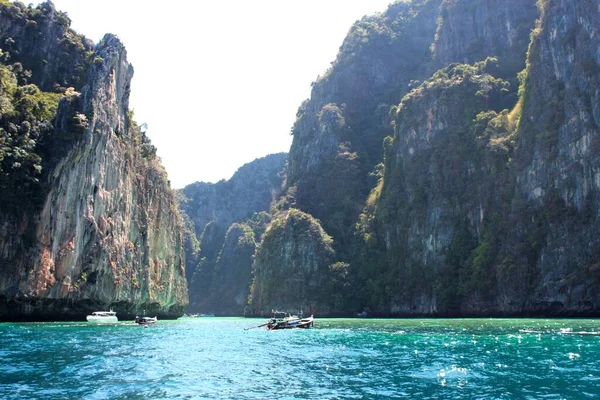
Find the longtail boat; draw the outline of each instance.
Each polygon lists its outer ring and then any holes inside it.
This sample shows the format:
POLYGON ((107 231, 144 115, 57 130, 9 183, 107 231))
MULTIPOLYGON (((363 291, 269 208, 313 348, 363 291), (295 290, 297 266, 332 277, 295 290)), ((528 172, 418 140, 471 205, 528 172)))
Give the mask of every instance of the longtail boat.
POLYGON ((266 327, 268 331, 269 330, 291 329, 298 328, 306 329, 310 328, 314 326, 314 319, 313 315, 306 318, 288 313, 273 311, 273 317, 263 324, 258 325, 253 327, 246 328, 243 330, 248 330, 262 327, 266 327))
POLYGON ((292 315, 288 313, 274 311, 273 316, 266 325, 268 330, 290 329, 299 328, 307 329, 314 326, 314 318, 312 314, 310 317, 305 318, 299 317, 296 315, 292 315))

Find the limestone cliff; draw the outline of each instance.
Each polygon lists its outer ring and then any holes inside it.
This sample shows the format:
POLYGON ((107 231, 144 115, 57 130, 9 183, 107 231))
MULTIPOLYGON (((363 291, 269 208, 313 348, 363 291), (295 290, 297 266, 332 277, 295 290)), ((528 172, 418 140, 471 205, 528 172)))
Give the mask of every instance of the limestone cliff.
POLYGON ((529 35, 539 14, 535 1, 511 0, 456 1, 452 0, 446 0, 441 4, 435 39, 432 46, 434 65, 438 68, 443 68, 453 63, 462 63, 471 64, 485 59, 490 56, 496 57, 499 61, 499 74, 502 79, 514 79, 517 73, 524 68, 524 57, 530 42, 529 35))
POLYGON ((513 88, 513 100, 516 101, 517 73, 524 68, 530 32, 538 15, 535 0, 474 1, 436 0, 395 1, 384 13, 362 18, 350 30, 329 70, 314 83, 310 98, 300 106, 294 128, 286 186, 294 201, 292 205, 320 219, 325 229, 335 239, 334 248, 346 258, 353 228, 371 188, 376 184, 372 174, 374 167, 382 161, 382 140, 393 132, 388 113, 391 106, 399 103, 403 96, 437 71, 453 63, 473 63, 493 56, 499 61, 496 76, 510 81, 513 88))
MULTIPOLYGON (((596 0, 416 0, 395 2, 383 13, 361 19, 352 27, 330 69, 313 83, 311 98, 299 106, 282 193, 271 208, 271 221, 258 245, 256 232, 243 225, 232 226, 222 247, 228 226, 209 222, 215 218, 202 218, 202 257, 195 277, 207 286, 203 290, 215 299, 228 288, 215 276, 229 276, 229 282, 247 277, 248 263, 237 260, 255 250, 249 312, 265 316, 274 308, 336 316, 366 310, 372 315, 401 316, 600 315, 600 253, 598 208, 600 131, 600 8, 596 0)), ((237 295, 246 295, 239 285, 237 295)))
MULTIPOLYGON (((132 119, 128 109, 130 86, 133 69, 127 61, 125 48, 115 36, 107 35, 95 48, 86 82, 80 93, 70 89, 60 101, 54 121, 54 129, 38 145, 39 152, 60 146, 62 150, 45 160, 41 186, 36 191, 40 201, 27 208, 7 207, 0 210, 0 320, 83 319, 86 313, 99 309, 113 308, 121 318, 131 317, 142 310, 160 317, 178 317, 188 301, 185 277, 181 222, 174 195, 153 148, 132 119)), ((50 2, 39 7, 48 24, 61 23, 51 20, 56 13, 50 2)), ((47 46, 39 57, 59 51, 60 41, 48 39, 47 46)), ((48 34, 63 31, 57 27, 46 29, 48 34)), ((21 52, 23 59, 36 60, 34 54, 27 57, 21 52)), ((45 78, 37 77, 42 86, 45 78)), ((27 51, 37 51, 35 45, 27 51)))
MULTIPOLYGON (((384 260, 379 267, 385 276, 361 271, 378 284, 379 302, 367 304, 374 310, 395 315, 595 315, 600 313, 598 294, 598 230, 597 183, 598 155, 595 147, 600 129, 598 116, 599 68, 597 28, 600 14, 597 2, 539 1, 540 18, 531 38, 526 69, 520 74, 521 84, 518 101, 511 110, 499 111, 509 104, 494 102, 492 92, 506 88, 509 102, 511 88, 492 76, 508 73, 501 65, 496 69, 469 73, 469 81, 480 80, 479 87, 469 88, 464 79, 456 76, 439 92, 446 69, 405 97, 397 110, 395 135, 387 144, 384 177, 366 234, 384 260)), ((467 66, 452 66, 453 70, 469 71, 467 66)))
POLYGON ((600 190, 600 6, 597 1, 585 0, 575 2, 560 0, 540 1, 542 15, 531 44, 526 78, 523 86, 522 111, 518 131, 515 171, 518 187, 524 198, 528 199, 536 213, 542 243, 535 263, 536 283, 525 307, 535 309, 549 309, 558 314, 600 314, 600 235, 599 204, 600 190))
POLYGON ((331 68, 314 82, 311 95, 299 108, 292 132, 294 137, 290 151, 285 188, 293 201, 290 205, 306 212, 321 220, 324 228, 335 240, 334 247, 344 252, 352 236, 351 231, 373 182, 369 174, 381 160, 382 139, 393 132, 388 113, 390 106, 398 103, 404 94, 408 92, 416 80, 424 79, 429 75, 431 55, 430 47, 434 40, 440 0, 421 0, 412 2, 395 2, 382 14, 362 18, 351 28, 331 68))
MULTIPOLYGON (((529 35, 539 15, 535 0, 477 0, 416 0, 395 2, 383 13, 363 18, 352 27, 330 69, 314 83, 311 98, 299 106, 283 196, 278 200, 276 212, 297 208, 318 219, 323 229, 333 238, 334 260, 347 266, 347 273, 339 286, 353 288, 338 292, 346 312, 368 310, 388 315, 407 313, 431 314, 437 312, 437 292, 461 280, 458 270, 465 261, 462 251, 476 247, 482 218, 479 212, 490 205, 478 203, 489 200, 495 205, 494 185, 490 179, 501 185, 512 182, 503 172, 509 159, 508 112, 517 102, 518 72, 525 68, 529 35), (447 282, 438 279, 447 260, 455 266, 447 282), (448 66, 456 62, 480 65, 448 66), (447 251, 456 247, 457 256, 447 251)), ((440 309, 454 309, 456 301, 448 291, 440 309)), ((465 290, 484 295, 486 290, 469 281, 465 290)), ((486 308, 475 294, 474 307, 486 308)), ((274 251, 261 244, 258 253, 274 251)))
MULTIPOLYGON (((215 261, 211 276, 206 277, 212 284, 202 293, 194 293, 194 298, 199 300, 189 308, 200 310, 209 311, 222 315, 240 316, 244 314, 248 301, 250 287, 253 258, 258 241, 264 228, 257 232, 247 223, 234 223, 229 228, 219 249, 219 253, 215 261)), ((202 268, 195 279, 195 283, 204 276, 202 268)))
POLYGON ((278 153, 269 155, 250 162, 239 168, 229 180, 222 180, 216 183, 197 182, 186 186, 181 191, 183 195, 181 207, 185 214, 189 216, 194 225, 196 237, 200 237, 206 226, 209 222, 213 221, 226 229, 233 223, 251 217, 253 213, 268 210, 275 194, 279 194, 282 181, 281 174, 287 160, 287 153, 278 153))
POLYGON ((254 264, 250 306, 254 315, 270 316, 272 309, 288 310, 298 312, 313 313, 318 309, 321 314, 330 314, 336 305, 332 292, 336 274, 344 274, 344 266, 334 265, 334 252, 331 246, 332 240, 313 217, 295 209, 290 209, 284 213, 276 216, 265 233, 256 257, 254 264))
POLYGON ((439 314, 456 312, 462 296, 470 297, 470 301, 479 301, 478 295, 487 278, 484 272, 467 265, 468 258, 477 245, 497 196, 503 190, 494 186, 503 177, 501 165, 507 161, 506 150, 482 129, 473 129, 475 119, 485 125, 490 117, 503 108, 504 98, 509 96, 509 83, 487 73, 495 68, 494 62, 489 60, 473 66, 456 64, 439 71, 403 99, 396 112, 396 134, 386 142, 385 169, 379 196, 374 207, 376 236, 380 238, 386 273, 379 276, 373 276, 362 270, 378 289, 380 304, 369 304, 372 309, 401 314, 439 314))

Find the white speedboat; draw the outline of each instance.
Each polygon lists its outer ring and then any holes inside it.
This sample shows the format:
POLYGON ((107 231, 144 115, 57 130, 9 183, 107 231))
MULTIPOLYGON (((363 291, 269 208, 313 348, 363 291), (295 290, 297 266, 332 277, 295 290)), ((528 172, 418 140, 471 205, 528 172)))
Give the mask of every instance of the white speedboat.
POLYGON ((98 311, 94 312, 86 317, 87 321, 97 323, 114 323, 118 322, 118 319, 115 312, 111 310, 112 311, 98 311))

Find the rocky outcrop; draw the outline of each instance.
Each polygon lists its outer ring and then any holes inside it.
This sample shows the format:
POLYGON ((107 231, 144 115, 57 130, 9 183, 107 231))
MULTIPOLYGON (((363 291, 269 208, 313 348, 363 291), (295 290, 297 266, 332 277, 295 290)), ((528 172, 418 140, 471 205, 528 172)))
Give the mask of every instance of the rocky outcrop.
MULTIPOLYGON (((325 232, 332 235, 335 254, 320 263, 348 262, 348 276, 336 282, 352 290, 336 289, 346 312, 368 310, 373 315, 449 315, 453 316, 532 315, 600 315, 598 269, 598 156, 600 64, 598 33, 600 10, 592 0, 496 1, 444 0, 393 4, 385 13, 359 21, 350 32, 329 72, 314 84, 311 99, 301 105, 294 129, 285 193, 277 202, 276 214, 295 207, 318 218, 325 232), (383 142, 383 162, 373 169, 382 157, 370 149, 383 142), (390 109, 394 96, 404 96, 400 104, 390 109), (382 140, 393 125, 394 133, 382 140)), ((284 286, 289 264, 301 271, 304 262, 277 255, 278 248, 293 249, 302 240, 283 229, 269 230, 257 252, 255 285, 252 293, 261 293, 261 285, 270 288, 284 286), (260 258, 264 254, 279 261, 264 275, 260 258)), ((292 302, 283 302, 285 292, 273 297, 293 308, 292 302)))
POLYGON ((374 183, 369 174, 382 157, 382 139, 393 132, 388 113, 390 106, 398 103, 414 84, 430 75, 431 45, 435 37, 438 10, 441 0, 395 2, 382 14, 363 18, 352 27, 330 69, 312 85, 311 98, 300 105, 292 132, 294 137, 290 151, 285 190, 293 200, 290 206, 298 208, 321 220, 324 228, 335 240, 335 247, 343 252, 370 188, 374 183))
POLYGON ((599 35, 597 28, 600 16, 594 1, 581 1, 571 7, 566 1, 543 1, 543 15, 532 41, 526 79, 525 78, 519 140, 520 187, 531 200, 541 201, 548 192, 554 191, 568 205, 580 210, 584 209, 588 195, 592 197, 598 188, 596 147, 600 124, 600 70, 599 35))
MULTIPOLYGON (((191 309, 203 310, 221 315, 239 316, 244 314, 248 301, 250 287, 253 258, 260 235, 254 232, 248 224, 233 223, 227 232, 211 272, 210 276, 204 276, 205 281, 209 283, 202 293, 196 293, 197 302, 190 305, 191 309)), ((201 279, 199 274, 195 280, 201 279)))
POLYGON ((332 312, 336 304, 332 291, 336 275, 344 275, 345 265, 334 265, 334 252, 331 246, 332 240, 324 231, 317 220, 297 209, 291 209, 273 219, 264 235, 254 263, 253 277, 250 306, 254 315, 270 316, 272 309, 313 312, 318 308, 320 313, 327 314, 332 312))
POLYGON ((419 315, 453 313, 460 311, 462 298, 469 297, 470 302, 480 302, 479 294, 485 275, 467 262, 483 234, 490 211, 494 209, 496 196, 502 192, 492 182, 501 180, 503 167, 497 172, 497 166, 507 161, 507 151, 495 142, 499 139, 474 128, 473 121, 478 120, 484 125, 489 123, 489 115, 497 115, 492 109, 501 110, 508 92, 509 83, 494 77, 485 71, 497 69, 494 61, 489 60, 473 66, 457 64, 440 71, 403 99, 397 110, 395 137, 386 143, 385 170, 381 192, 377 201, 377 235, 381 238, 384 256, 387 260, 386 275, 369 277, 375 282, 381 303, 368 305, 375 311, 406 315, 419 315))
MULTIPOLYGON (((96 47, 86 84, 80 94, 72 90, 60 101, 50 142, 68 138, 68 144, 45 172, 39 209, 27 209, 20 213, 0 210, 0 320, 79 320, 93 310, 113 308, 121 318, 131 317, 142 310, 163 318, 180 316, 188 301, 185 278, 181 222, 174 195, 169 187, 166 175, 139 128, 130 118, 128 104, 133 67, 127 62, 125 48, 115 36, 107 35, 96 47)), ((42 54, 57 52, 57 48, 48 48, 42 54)))
POLYGON ((196 236, 200 237, 206 226, 210 222, 215 222, 226 230, 232 223, 242 221, 251 217, 253 213, 268 210, 275 194, 278 194, 281 187, 282 179, 281 173, 284 169, 287 158, 287 153, 278 153, 269 155, 250 162, 239 168, 229 180, 222 180, 216 183, 197 182, 187 186, 181 190, 183 197, 181 204, 181 208, 194 224, 196 236))
POLYGON ((454 63, 474 63, 494 56, 498 61, 498 70, 495 76, 508 80, 514 88, 512 101, 516 101, 517 73, 524 68, 530 32, 538 15, 536 0, 481 1, 422 0, 394 3, 383 13, 361 19, 351 29, 330 69, 314 83, 310 99, 300 105, 293 131, 294 138, 290 151, 290 159, 287 171, 286 188, 295 201, 291 204, 321 220, 324 228, 335 239, 334 246, 345 258, 353 228, 371 189, 376 183, 372 176, 373 168, 382 161, 383 138, 394 133, 388 113, 391 106, 399 103, 402 97, 438 70, 454 63), (345 154, 352 154, 351 160, 345 154))

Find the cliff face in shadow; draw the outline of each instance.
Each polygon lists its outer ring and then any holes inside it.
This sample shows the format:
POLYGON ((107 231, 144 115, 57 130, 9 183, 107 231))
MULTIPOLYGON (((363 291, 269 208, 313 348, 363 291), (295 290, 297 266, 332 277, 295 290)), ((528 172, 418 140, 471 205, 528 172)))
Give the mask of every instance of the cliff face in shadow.
POLYGON ((600 253, 598 207, 600 184, 600 60, 599 45, 600 8, 596 1, 571 2, 559 0, 539 2, 542 13, 540 21, 533 35, 524 83, 515 157, 515 171, 518 190, 536 212, 536 219, 542 240, 535 263, 535 272, 538 280, 526 302, 526 306, 535 310, 549 308, 558 313, 597 314, 600 307, 598 292, 600 288, 599 261, 600 253))
MULTIPOLYGON (((116 37, 108 35, 96 46, 83 75, 70 80, 62 76, 69 71, 59 67, 57 75, 53 76, 54 67, 48 66, 36 71, 37 59, 48 54, 62 54, 64 42, 60 35, 71 37, 75 35, 49 2, 34 9, 0 4, 0 19, 12 19, 11 25, 2 30, 4 44, 12 38, 11 47, 2 51, 11 55, 16 48, 21 65, 8 64, 7 73, 15 75, 17 87, 3 86, 5 98, 18 100, 35 89, 33 83, 22 87, 18 81, 21 67, 44 89, 49 81, 76 85, 80 80, 86 84, 82 87, 75 86, 60 95, 56 113, 36 114, 35 98, 30 114, 45 120, 49 128, 34 134, 27 130, 28 110, 21 110, 19 120, 14 112, 6 112, 1 118, 9 123, 22 122, 16 133, 29 141, 29 148, 14 140, 10 141, 13 149, 28 151, 28 158, 38 162, 37 174, 19 175, 15 168, 2 170, 2 184, 13 185, 25 180, 34 200, 20 201, 19 192, 13 195, 4 193, 1 200, 0 219, 0 320, 79 320, 93 310, 113 308, 121 318, 131 317, 142 310, 163 317, 179 317, 188 302, 180 218, 175 197, 153 148, 144 134, 131 118, 128 103, 133 67, 127 62, 125 48, 116 37), (33 24, 19 22, 18 18, 32 18, 37 16, 41 19, 44 35, 58 34, 33 45, 21 43, 31 37, 31 32, 19 33, 18 26, 31 30, 33 24)), ((16 153, 4 154, 4 162, 16 153)), ((81 41, 85 53, 87 44, 81 41)))
POLYGON ((597 295, 597 211, 594 172, 598 158, 591 146, 599 131, 593 112, 597 105, 598 79, 597 36, 592 27, 598 20, 598 6, 584 1, 571 8, 565 1, 539 1, 540 17, 532 34, 525 68, 519 73, 520 87, 516 101, 512 102, 511 86, 497 77, 511 78, 514 68, 500 60, 489 60, 474 66, 454 65, 451 79, 446 68, 405 97, 396 111, 396 129, 385 156, 385 169, 380 194, 373 208, 371 225, 379 252, 385 259, 379 267, 386 275, 374 277, 379 285, 379 303, 370 305, 375 311, 400 315, 595 315, 600 311, 597 295))

